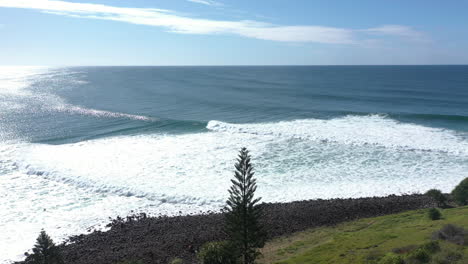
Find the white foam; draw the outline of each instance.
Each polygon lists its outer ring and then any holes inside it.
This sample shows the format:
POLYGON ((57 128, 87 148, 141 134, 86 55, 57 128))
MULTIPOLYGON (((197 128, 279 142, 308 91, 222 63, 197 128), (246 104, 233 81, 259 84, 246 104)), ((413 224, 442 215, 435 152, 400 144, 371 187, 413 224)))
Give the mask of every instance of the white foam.
POLYGON ((369 179, 372 183, 384 179, 395 180, 400 189, 368 190, 362 193, 360 188, 338 193, 332 188, 315 196, 313 191, 302 194, 300 198, 341 196, 353 197, 365 194, 380 195, 396 192, 424 191, 425 185, 419 179, 433 178, 444 186, 447 191, 457 182, 445 181, 447 174, 454 174, 457 179, 466 173, 467 165, 463 163, 468 157, 462 148, 468 143, 450 131, 439 130, 416 125, 402 124, 391 120, 387 122, 384 117, 348 117, 326 121, 306 120, 265 124, 250 124, 238 125, 211 122, 208 126, 214 132, 173 136, 157 135, 125 136, 94 140, 71 144, 57 145, 34 144, 17 151, 17 164, 25 173, 42 175, 52 180, 64 182, 98 192, 143 197, 156 201, 164 200, 177 204, 203 204, 223 202, 225 190, 228 184, 237 150, 246 145, 254 152, 260 182, 272 187, 271 192, 264 195, 271 201, 282 201, 298 198, 297 194, 292 195, 286 194, 278 196, 275 192, 282 187, 310 182, 338 183, 344 181, 361 183, 369 179), (357 125, 357 119, 361 120, 367 131, 357 125), (398 181, 409 178, 414 184, 398 181), (342 133, 332 131, 339 127, 343 129, 342 133), (398 136, 403 142, 397 142, 398 136), (335 121, 341 126, 333 125, 335 121))
POLYGON ((279 122, 275 123, 253 124, 233 124, 216 121, 209 121, 207 128, 213 131, 236 133, 247 133, 259 135, 272 135, 278 137, 285 137, 317 141, 336 142, 342 144, 362 145, 371 144, 391 148, 402 148, 408 150, 420 150, 449 152, 455 154, 468 154, 468 142, 454 131, 438 128, 427 127, 419 125, 399 122, 381 115, 357 116, 349 116, 329 120, 311 119, 279 122))

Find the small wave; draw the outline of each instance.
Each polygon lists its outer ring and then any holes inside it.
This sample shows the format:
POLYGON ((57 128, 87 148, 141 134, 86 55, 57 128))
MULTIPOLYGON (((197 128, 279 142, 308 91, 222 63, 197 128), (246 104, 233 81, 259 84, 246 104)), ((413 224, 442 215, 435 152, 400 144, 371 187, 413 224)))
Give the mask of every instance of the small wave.
POLYGON ((432 121, 430 120, 450 121, 456 121, 467 122, 468 120, 468 116, 460 115, 454 115, 434 114, 405 114, 397 115, 399 114, 395 114, 392 116, 399 117, 405 117, 432 121))
POLYGON ((159 120, 156 118, 140 115, 136 115, 117 112, 113 112, 109 111, 86 108, 78 106, 68 105, 60 105, 53 108, 55 110, 60 112, 64 112, 73 114, 86 115, 98 117, 111 118, 125 118, 134 120, 147 121, 151 122, 159 120))

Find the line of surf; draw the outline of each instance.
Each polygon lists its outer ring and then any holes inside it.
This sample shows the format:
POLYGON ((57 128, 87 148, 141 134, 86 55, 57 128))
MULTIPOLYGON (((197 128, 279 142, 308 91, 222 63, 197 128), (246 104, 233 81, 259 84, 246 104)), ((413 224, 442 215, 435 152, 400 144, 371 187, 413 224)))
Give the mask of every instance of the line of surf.
POLYGON ((214 132, 233 133, 233 134, 246 133, 266 136, 266 135, 324 142, 336 142, 341 144, 360 145, 365 145, 369 144, 389 148, 396 148, 408 150, 431 151, 445 152, 457 155, 461 154, 468 155, 468 142, 465 134, 452 130, 425 126, 417 124, 401 122, 383 115, 373 115, 361 116, 350 115, 332 119, 307 119, 269 123, 236 124, 223 122, 214 120, 208 122, 207 129, 214 132))

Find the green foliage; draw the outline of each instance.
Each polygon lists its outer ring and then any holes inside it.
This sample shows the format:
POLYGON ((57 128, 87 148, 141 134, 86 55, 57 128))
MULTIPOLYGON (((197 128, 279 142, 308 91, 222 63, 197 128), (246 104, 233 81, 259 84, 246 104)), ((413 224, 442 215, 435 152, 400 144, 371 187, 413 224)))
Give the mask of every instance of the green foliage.
POLYGON ((175 258, 169 263, 172 264, 182 264, 185 262, 181 259, 179 258, 175 258))
POLYGON ((468 177, 458 184, 452 192, 452 195, 454 199, 457 203, 458 204, 463 206, 464 205, 468 205, 468 177))
POLYGON ((458 251, 452 250, 445 250, 437 254, 432 257, 431 264, 452 264, 459 263, 461 262, 456 262, 463 258, 463 253, 458 251))
POLYGON ((440 245, 438 241, 430 241, 430 242, 423 244, 420 248, 432 254, 433 253, 438 252, 440 249, 440 245))
POLYGON ((419 247, 416 245, 408 245, 406 246, 392 249, 392 252, 398 254, 405 254, 412 251, 417 248, 419 247))
POLYGON ((409 253, 407 257, 405 262, 408 263, 427 263, 431 260, 431 256, 429 252, 423 248, 419 248, 409 253))
POLYGON ((143 262, 138 260, 128 260, 124 261, 118 263, 120 264, 143 264, 143 262))
POLYGON ((210 242, 203 245, 197 255, 197 257, 201 264, 238 264, 238 257, 235 251, 232 246, 229 242, 224 241, 222 242, 210 242))
POLYGON ((40 233, 32 250, 34 252, 31 254, 27 254, 25 262, 28 264, 63 264, 64 262, 61 253, 58 248, 43 229, 40 233))
POLYGON ((386 255, 377 263, 380 264, 405 264, 405 263, 402 257, 398 255, 391 253, 390 253, 386 255))
POLYGON ((239 155, 238 161, 235 165, 236 170, 234 178, 232 181, 232 185, 229 191, 230 196, 227 201, 226 212, 226 231, 232 244, 237 250, 243 264, 249 264, 253 263, 259 254, 258 249, 264 246, 266 235, 262 226, 259 221, 262 213, 261 208, 257 205, 261 198, 253 198, 257 188, 256 181, 253 177, 254 173, 253 168, 250 162, 250 156, 247 148, 242 148, 239 155))
POLYGON ((440 220, 441 218, 441 213, 438 209, 434 208, 432 208, 428 210, 428 215, 429 219, 434 220, 440 220))
POLYGON ((447 199, 446 197, 440 190, 436 189, 431 189, 425 193, 425 195, 433 198, 437 203, 438 207, 445 207, 446 205, 447 199))
MULTIPOLYGON (((455 244, 446 240, 438 240, 431 243, 429 239, 431 233, 450 223, 459 226, 468 227, 468 206, 445 209, 439 209, 443 215, 442 220, 432 221, 427 216, 427 209, 416 210, 395 214, 362 219, 337 225, 332 227, 318 227, 299 232, 289 236, 277 238, 268 242, 262 251, 263 257, 257 261, 260 263, 293 264, 317 263, 324 264, 355 264, 359 263, 374 264, 379 262, 388 253, 392 252, 406 260, 407 255, 421 247, 432 256, 430 263, 468 264, 468 247, 455 244), (457 261, 447 262, 433 262, 437 260, 444 261, 449 257, 454 259, 458 256, 462 258, 457 261), (441 249, 435 253, 431 253, 437 246, 434 242, 439 244, 441 249)), ((444 232, 444 234, 453 232, 444 232)))

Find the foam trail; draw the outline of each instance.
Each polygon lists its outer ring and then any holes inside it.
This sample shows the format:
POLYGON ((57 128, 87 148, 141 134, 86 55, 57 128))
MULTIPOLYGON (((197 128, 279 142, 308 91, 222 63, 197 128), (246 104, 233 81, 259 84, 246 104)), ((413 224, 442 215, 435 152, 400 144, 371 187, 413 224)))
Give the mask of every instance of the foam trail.
POLYGON ((136 115, 109 111, 93 109, 89 108, 85 108, 78 106, 63 104, 56 106, 53 109, 59 112, 64 112, 74 114, 86 115, 91 116, 109 118, 125 118, 134 120, 145 121, 156 121, 159 119, 155 118, 141 115, 136 115))

